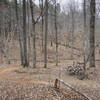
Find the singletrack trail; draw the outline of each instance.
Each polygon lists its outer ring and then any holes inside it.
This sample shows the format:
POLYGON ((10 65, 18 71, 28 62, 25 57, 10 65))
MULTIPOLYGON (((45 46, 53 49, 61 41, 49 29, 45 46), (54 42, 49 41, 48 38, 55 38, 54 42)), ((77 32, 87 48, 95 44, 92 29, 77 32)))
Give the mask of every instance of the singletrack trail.
POLYGON ((21 67, 9 67, 2 69, 0 72, 0 77, 2 77, 5 73, 10 72, 11 72, 20 68, 21 67))
POLYGON ((39 84, 43 84, 48 85, 50 83, 43 81, 36 80, 28 79, 13 79, 15 78, 12 79, 7 76, 6 73, 9 73, 22 68, 19 67, 7 67, 3 69, 0 71, 0 79, 9 81, 10 82, 23 83, 30 83, 39 84))

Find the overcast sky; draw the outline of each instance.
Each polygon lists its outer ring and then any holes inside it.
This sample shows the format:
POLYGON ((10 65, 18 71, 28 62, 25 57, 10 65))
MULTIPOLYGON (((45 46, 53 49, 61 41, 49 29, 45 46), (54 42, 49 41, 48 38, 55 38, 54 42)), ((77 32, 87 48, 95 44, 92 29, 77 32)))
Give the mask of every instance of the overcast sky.
MULTIPOLYGON (((65 9, 63 8, 65 7, 66 8, 67 3, 71 2, 69 1, 73 2, 74 0, 56 0, 60 3, 61 7, 61 10, 65 9)), ((83 5, 80 5, 81 4, 83 0, 75 0, 75 1, 79 3, 79 6, 80 7, 83 5)), ((34 0, 37 5, 39 4, 39 0, 34 0)))
MULTIPOLYGON (((58 0, 61 4, 62 5, 69 1, 70 0, 58 0)), ((38 4, 39 2, 39 0, 35 0, 35 3, 38 4)))
MULTIPOLYGON (((59 4, 60 2, 61 8, 62 8, 67 5, 68 2, 71 1, 75 1, 73 0, 58 0, 59 4)), ((83 0, 74 0, 77 1, 79 4, 82 3, 83 0)), ((34 0, 37 5, 39 4, 39 0, 34 0)))
MULTIPOLYGON (((60 2, 61 6, 63 6, 67 4, 70 0, 57 0, 60 2)), ((39 0, 35 0, 35 3, 38 4, 39 4, 39 0)), ((80 3, 82 3, 82 0, 74 0, 77 1, 80 3)))

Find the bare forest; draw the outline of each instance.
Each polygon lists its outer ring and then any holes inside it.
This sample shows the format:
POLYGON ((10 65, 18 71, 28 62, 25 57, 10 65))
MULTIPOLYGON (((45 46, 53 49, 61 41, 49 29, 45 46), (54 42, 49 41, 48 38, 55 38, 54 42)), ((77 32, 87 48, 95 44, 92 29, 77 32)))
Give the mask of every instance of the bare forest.
POLYGON ((99 66, 100 62, 100 0, 0 0, 0 100, 100 100, 100 70, 99 66))

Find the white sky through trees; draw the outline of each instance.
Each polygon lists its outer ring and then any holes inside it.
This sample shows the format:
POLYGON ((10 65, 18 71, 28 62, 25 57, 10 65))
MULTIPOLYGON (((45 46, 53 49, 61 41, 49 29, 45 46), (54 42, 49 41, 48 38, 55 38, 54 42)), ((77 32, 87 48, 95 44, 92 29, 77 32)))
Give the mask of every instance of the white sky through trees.
MULTIPOLYGON (((68 3, 70 0, 58 0, 62 6, 68 3)), ((39 4, 39 0, 34 0, 36 4, 39 4)), ((74 0, 76 1, 80 3, 82 2, 82 0, 74 0)), ((71 0, 73 1, 75 1, 73 0, 71 0)))
MULTIPOLYGON (((66 5, 69 1, 75 1, 73 0, 56 0, 60 3, 61 7, 62 7, 66 5)), ((38 5, 39 4, 39 0, 32 0, 38 5)), ((74 0, 80 3, 82 3, 83 0, 74 0)), ((10 1, 12 0, 8 0, 10 1)), ((18 0, 18 1, 19 1, 20 0, 18 0)))
MULTIPOLYGON (((70 0, 58 0, 60 3, 62 5, 69 1, 70 0)), ((39 4, 39 0, 34 0, 36 4, 39 4)))
MULTIPOLYGON (((79 6, 83 6, 81 5, 80 4, 84 1, 82 0, 57 0, 60 4, 62 10, 64 6, 65 8, 66 6, 70 1, 73 2, 75 1, 79 3, 79 6)), ((39 0, 34 0, 35 4, 39 5, 37 4, 39 4, 39 0)))

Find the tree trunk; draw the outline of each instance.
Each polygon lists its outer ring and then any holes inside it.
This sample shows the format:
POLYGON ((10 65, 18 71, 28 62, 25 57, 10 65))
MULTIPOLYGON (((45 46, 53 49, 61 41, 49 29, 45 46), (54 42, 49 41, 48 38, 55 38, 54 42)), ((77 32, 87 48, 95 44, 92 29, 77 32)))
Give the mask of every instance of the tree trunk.
POLYGON ((91 0, 90 3, 90 60, 89 58, 90 62, 90 67, 95 67, 95 0, 91 0))
POLYGON ((41 3, 42 7, 41 6, 42 13, 42 51, 43 53, 44 43, 44 33, 43 35, 44 30, 44 26, 43 25, 44 25, 44 21, 43 10, 43 0, 41 0, 42 4, 41 3))
POLYGON ((32 0, 30 0, 30 4, 31 14, 32 20, 33 32, 33 37, 32 35, 33 43, 33 66, 35 69, 36 65, 36 38, 35 27, 35 23, 33 10, 33 4, 32 0))
POLYGON ((22 52, 23 54, 22 50, 22 46, 21 37, 21 33, 19 29, 19 21, 18 12, 18 5, 17 0, 15 0, 15 8, 16 16, 17 26, 17 30, 16 30, 19 35, 17 36, 19 36, 19 40, 20 52, 21 61, 21 65, 23 65, 23 56, 22 52), (19 30, 19 34, 18 31, 18 29, 19 30))
POLYGON ((74 44, 74 36, 75 24, 75 23, 74 10, 75 9, 72 5, 72 8, 70 8, 71 12, 72 16, 71 14, 72 20, 71 24, 72 26, 71 38, 72 40, 72 48, 71 59, 73 59, 73 55, 74 49, 73 50, 74 44))
POLYGON ((56 0, 55 1, 55 31, 56 43, 56 66, 58 66, 58 39, 57 26, 57 7, 56 0))
POLYGON ((26 28, 26 0, 23 0, 23 58, 24 56, 23 61, 23 67, 28 67, 27 53, 27 41, 26 28))
POLYGON ((48 0, 45 0, 45 37, 44 50, 44 68, 47 68, 47 42, 48 30, 48 0))
POLYGON ((30 13, 29 10, 30 12, 29 1, 27 0, 27 12, 28 22, 27 27, 28 39, 28 62, 30 66, 30 59, 31 47, 31 41, 30 36, 31 38, 30 33, 30 15, 29 17, 30 13))
POLYGON ((86 0, 84 0, 83 7, 84 20, 84 28, 83 41, 83 58, 84 64, 84 68, 85 70, 86 62, 86 46, 87 42, 86 35, 86 0))

